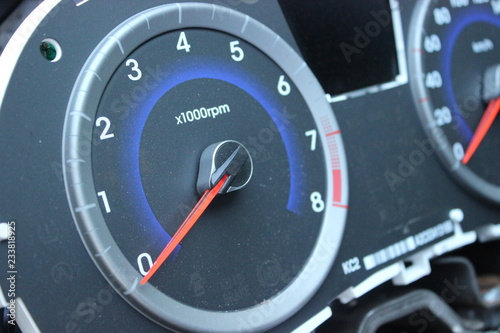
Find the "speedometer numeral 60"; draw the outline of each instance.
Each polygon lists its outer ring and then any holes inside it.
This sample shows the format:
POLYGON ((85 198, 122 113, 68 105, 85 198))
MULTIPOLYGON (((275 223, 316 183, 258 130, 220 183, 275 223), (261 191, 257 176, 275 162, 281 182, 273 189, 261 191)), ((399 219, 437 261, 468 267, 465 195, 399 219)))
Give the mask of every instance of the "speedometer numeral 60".
POLYGON ((427 53, 439 52, 441 50, 442 44, 441 46, 441 41, 438 35, 434 34, 425 37, 424 42, 424 48, 427 53))

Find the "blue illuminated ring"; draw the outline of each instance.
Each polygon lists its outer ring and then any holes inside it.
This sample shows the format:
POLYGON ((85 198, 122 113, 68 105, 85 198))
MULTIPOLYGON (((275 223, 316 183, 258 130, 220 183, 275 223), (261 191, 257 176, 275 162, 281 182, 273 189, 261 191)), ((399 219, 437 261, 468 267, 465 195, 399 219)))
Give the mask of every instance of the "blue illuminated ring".
MULTIPOLYGON (((119 25, 105 37, 92 53, 77 78, 66 112, 63 142, 63 168, 66 191, 72 214, 81 237, 89 253, 102 274, 120 295, 145 316, 165 327, 172 327, 179 330, 228 332, 242 331, 264 331, 279 324, 297 312, 317 291, 330 271, 340 245, 345 224, 348 194, 347 165, 339 128, 321 87, 312 73, 297 53, 284 41, 267 27, 245 15, 225 7, 198 3, 183 3, 159 6, 135 15, 119 25), (204 310, 186 305, 160 292, 149 283, 143 286, 137 282, 143 277, 130 263, 117 245, 107 226, 99 206, 93 181, 91 157, 93 127, 100 97, 117 67, 142 43, 163 33, 183 28, 204 28, 216 30, 236 36, 258 48, 281 68, 295 85, 311 112, 315 122, 325 161, 327 188, 324 198, 325 206, 323 219, 317 241, 308 259, 295 279, 289 285, 267 301, 249 308, 230 312, 220 312, 204 310), (264 319, 256 320, 263 312, 268 314, 264 319)), ((273 100, 263 96, 247 87, 246 91, 264 106, 272 107, 273 100)), ((189 71, 183 71, 185 77, 179 81, 172 82, 148 102, 152 103, 169 88, 189 79, 189 71)), ((225 70, 224 80, 242 85, 241 79, 232 79, 225 70)), ((293 166, 293 149, 288 152, 293 166)), ((206 76, 211 67, 204 66, 206 76)), ((285 144, 288 139, 285 131, 283 135, 285 144)))

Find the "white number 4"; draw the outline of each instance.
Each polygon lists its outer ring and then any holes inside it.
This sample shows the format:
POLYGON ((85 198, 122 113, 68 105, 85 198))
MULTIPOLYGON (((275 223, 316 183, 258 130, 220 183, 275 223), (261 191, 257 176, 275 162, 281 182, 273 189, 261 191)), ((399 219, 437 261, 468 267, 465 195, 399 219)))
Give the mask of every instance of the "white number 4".
POLYGON ((180 35, 177 45, 177 50, 185 50, 186 52, 190 52, 191 45, 188 43, 187 38, 185 32, 181 32, 180 35))

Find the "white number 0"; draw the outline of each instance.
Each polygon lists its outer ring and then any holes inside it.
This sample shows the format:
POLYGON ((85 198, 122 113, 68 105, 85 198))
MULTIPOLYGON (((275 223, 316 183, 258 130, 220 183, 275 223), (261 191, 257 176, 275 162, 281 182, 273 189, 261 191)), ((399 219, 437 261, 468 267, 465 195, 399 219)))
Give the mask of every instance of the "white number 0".
POLYGON ((137 259, 137 263, 141 274, 144 276, 148 273, 149 269, 153 266, 153 262, 151 256, 147 253, 143 253, 139 255, 137 259), (143 259, 145 258, 149 267, 146 271, 146 269, 144 266, 143 259))

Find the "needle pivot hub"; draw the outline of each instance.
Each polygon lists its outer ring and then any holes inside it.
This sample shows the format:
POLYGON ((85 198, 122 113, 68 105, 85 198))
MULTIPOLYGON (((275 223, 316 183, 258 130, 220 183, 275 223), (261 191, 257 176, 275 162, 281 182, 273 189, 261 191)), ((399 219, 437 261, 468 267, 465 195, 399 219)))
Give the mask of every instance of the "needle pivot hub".
POLYGON ((482 95, 484 103, 489 103, 490 100, 500 97, 500 64, 496 64, 488 67, 485 71, 483 77, 483 88, 482 95))
POLYGON ((251 178, 253 173, 253 162, 250 154, 244 145, 236 141, 230 140, 215 143, 207 147, 202 154, 200 160, 200 164, 197 183, 197 192, 201 195, 206 191, 211 189, 226 175, 230 176, 219 193, 223 194, 241 189, 247 185, 251 178))

